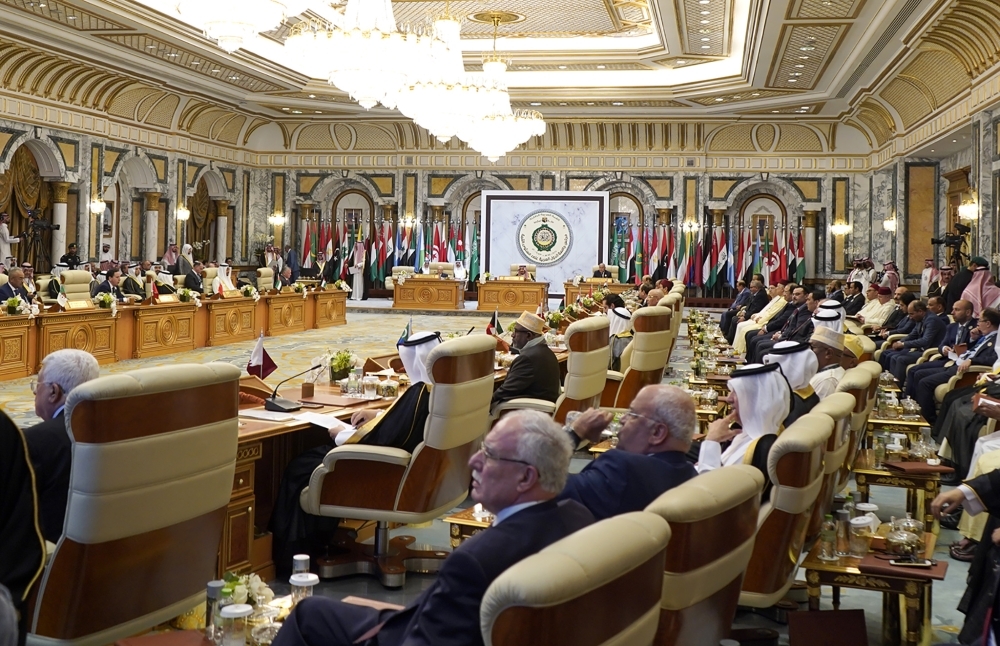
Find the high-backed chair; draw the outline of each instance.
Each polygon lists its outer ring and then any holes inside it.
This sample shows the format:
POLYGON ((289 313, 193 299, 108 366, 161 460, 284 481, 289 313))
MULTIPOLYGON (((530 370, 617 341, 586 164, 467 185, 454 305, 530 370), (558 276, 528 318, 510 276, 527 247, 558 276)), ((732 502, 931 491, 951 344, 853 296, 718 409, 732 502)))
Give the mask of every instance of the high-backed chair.
POLYGON ((605 407, 626 408, 638 392, 647 385, 660 383, 666 366, 672 338, 671 327, 672 312, 668 307, 653 306, 638 309, 632 314, 631 325, 633 330, 632 349, 628 368, 623 372, 607 371, 605 387, 601 399, 601 405, 605 407))
POLYGON ((888 336, 884 342, 878 348, 871 357, 872 360, 879 361, 882 353, 891 348, 892 344, 896 341, 900 341, 906 338, 908 334, 893 334, 888 336))
POLYGON ((29 619, 28 644, 100 646, 142 631, 178 615, 204 600, 205 581, 215 578, 217 555, 233 483, 238 435, 237 398, 240 370, 228 363, 170 365, 102 377, 79 386, 69 394, 65 410, 67 430, 72 441, 72 470, 63 534, 47 563, 29 619))
POLYGON ((652 644, 657 627, 663 578, 664 553, 670 538, 670 526, 661 518, 648 512, 633 512, 606 519, 584 528, 516 564, 497 577, 487 590, 480 606, 480 623, 485 646, 522 646, 526 644, 589 646, 648 646, 652 644))
POLYGON ((520 263, 516 263, 514 264, 510 264, 510 270, 509 275, 516 276, 521 265, 524 264, 527 270, 532 276, 536 276, 536 265, 532 264, 520 263))
POLYGON ((404 277, 409 278, 415 274, 414 268, 411 266, 394 266, 390 275, 386 277, 386 289, 390 290, 394 289, 394 284, 398 281, 400 277, 404 277))
POLYGON ((672 292, 657 304, 672 310, 670 331, 671 333, 671 341, 667 359, 668 363, 676 344, 679 333, 679 329, 682 322, 682 306, 683 300, 681 295, 672 292))
POLYGON ((583 411, 599 406, 604 387, 610 353, 609 336, 609 322, 606 316, 585 318, 571 323, 564 334, 565 342, 569 352, 563 390, 555 403, 533 398, 516 398, 497 405, 493 412, 494 419, 500 417, 503 412, 519 409, 533 409, 552 415, 555 421, 563 423, 569 411, 583 411))
POLYGON ((851 415, 857 402, 851 394, 844 392, 836 392, 824 399, 811 410, 811 414, 823 414, 829 416, 834 422, 834 427, 827 442, 824 457, 824 481, 816 502, 807 532, 807 542, 810 542, 818 536, 826 514, 831 512, 835 495, 839 490, 839 473, 846 463, 848 452, 851 447, 851 415))
POLYGON ((52 279, 51 274, 45 274, 35 278, 35 284, 36 292, 44 304, 52 304, 56 302, 56 299, 51 298, 49 295, 49 285, 52 279))
POLYGON ((261 267, 256 270, 257 280, 257 284, 256 286, 259 293, 264 293, 270 290, 274 289, 274 271, 269 267, 261 267))
POLYGON ((861 335, 857 337, 861 343, 863 351, 862 353, 861 360, 864 361, 872 360, 876 349, 876 344, 867 336, 861 335))
POLYGON ((487 335, 472 335, 446 341, 433 349, 426 360, 431 388, 428 416, 423 431, 423 440, 411 454, 401 449, 349 443, 332 449, 312 474, 309 484, 300 494, 300 504, 308 514, 377 521, 374 555, 365 553, 354 544, 352 553, 328 562, 320 561, 321 576, 339 576, 358 573, 375 574, 388 587, 402 586, 405 580, 405 560, 415 554, 424 559, 441 558, 442 553, 409 551, 405 546, 413 541, 412 537, 398 537, 392 540, 392 555, 388 538, 388 523, 422 523, 431 521, 466 499, 471 477, 468 461, 489 428, 489 409, 493 391, 495 339, 487 335))
POLYGON ((431 272, 436 275, 444 273, 451 275, 454 273, 454 264, 447 262, 431 262, 430 264, 431 272))
POLYGON ((214 280, 218 274, 218 268, 214 267, 204 267, 201 273, 203 288, 203 293, 207 295, 212 295, 212 285, 214 280))
POLYGON ((704 473, 664 493, 647 507, 645 511, 657 514, 670 524, 672 536, 668 546, 662 590, 660 620, 655 642, 656 646, 698 646, 717 643, 728 637, 737 608, 743 577, 754 546, 761 493, 766 479, 757 468, 747 465, 733 465, 704 473))
POLYGON ((871 374, 872 378, 877 382, 883 370, 881 366, 877 361, 871 360, 860 361, 857 367, 867 371, 871 374))
POLYGON ((0 286, 7 284, 9 280, 7 275, 5 274, 0 274, 0 286))
POLYGON ((92 300, 90 288, 93 277, 89 271, 81 270, 65 270, 60 275, 60 279, 64 291, 68 300, 92 300))
POLYGON ((810 414, 801 417, 780 435, 769 452, 767 466, 769 478, 773 486, 769 500, 763 504, 759 516, 757 537, 743 584, 739 604, 756 608, 769 608, 782 599, 793 584, 813 507, 824 482, 823 460, 826 443, 833 428, 833 420, 826 415, 810 414))

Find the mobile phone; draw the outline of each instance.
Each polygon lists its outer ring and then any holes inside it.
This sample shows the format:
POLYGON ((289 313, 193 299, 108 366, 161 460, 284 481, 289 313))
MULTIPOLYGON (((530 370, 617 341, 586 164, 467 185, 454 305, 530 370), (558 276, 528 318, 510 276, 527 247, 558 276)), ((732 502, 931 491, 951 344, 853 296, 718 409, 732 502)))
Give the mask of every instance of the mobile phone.
POLYGON ((914 561, 908 561, 890 560, 890 564, 894 566, 922 568, 929 568, 933 566, 933 562, 925 559, 926 560, 914 561))
POLYGON ((324 407, 325 405, 312 402, 300 401, 299 402, 302 408, 313 409, 319 409, 324 407))

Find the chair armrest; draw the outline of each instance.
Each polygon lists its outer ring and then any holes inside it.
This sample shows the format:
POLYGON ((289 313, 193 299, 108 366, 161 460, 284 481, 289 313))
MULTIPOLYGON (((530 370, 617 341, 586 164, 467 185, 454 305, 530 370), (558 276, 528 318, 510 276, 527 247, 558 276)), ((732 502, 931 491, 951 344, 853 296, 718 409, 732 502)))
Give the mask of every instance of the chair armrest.
POLYGON ((894 341, 899 341, 904 339, 909 335, 905 334, 892 334, 887 337, 885 342, 882 347, 884 349, 888 349, 894 341))
POLYGON ((323 463, 329 469, 337 462, 343 460, 359 460, 399 465, 404 467, 408 465, 411 459, 411 454, 401 449, 386 447, 357 444, 348 444, 332 449, 324 459, 323 463))
POLYGON ((981 374, 991 372, 992 368, 989 366, 985 366, 973 365, 960 376, 956 376, 953 389, 958 389, 968 387, 974 385, 979 378, 981 374))
POLYGON ((606 378, 608 381, 612 381, 621 382, 624 378, 624 374, 618 371, 608 370, 606 378))
POLYGON ((499 404, 493 409, 492 418, 497 419, 505 412, 515 410, 534 410, 548 414, 554 414, 556 408, 554 403, 546 400, 531 398, 516 398, 499 404))
POLYGON ((321 507, 325 506, 372 509, 392 512, 400 484, 411 461, 411 453, 396 448, 351 444, 331 449, 310 476, 309 484, 300 493, 299 499, 302 510, 314 515, 322 515, 321 507), (337 469, 337 462, 343 462, 345 468, 337 469))

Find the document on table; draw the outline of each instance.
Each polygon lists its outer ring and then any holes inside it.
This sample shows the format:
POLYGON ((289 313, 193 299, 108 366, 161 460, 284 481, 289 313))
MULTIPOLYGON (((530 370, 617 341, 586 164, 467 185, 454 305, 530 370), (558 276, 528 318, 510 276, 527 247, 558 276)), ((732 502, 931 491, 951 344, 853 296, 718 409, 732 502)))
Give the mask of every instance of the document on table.
POLYGON ((338 446, 343 444, 356 432, 356 428, 332 415, 309 412, 304 412, 295 416, 295 419, 307 422, 325 429, 330 433, 336 433, 335 442, 338 446))
POLYGON ((268 411, 260 409, 247 409, 239 411, 239 417, 244 417, 276 422, 284 422, 291 421, 296 418, 292 414, 272 411, 268 411))

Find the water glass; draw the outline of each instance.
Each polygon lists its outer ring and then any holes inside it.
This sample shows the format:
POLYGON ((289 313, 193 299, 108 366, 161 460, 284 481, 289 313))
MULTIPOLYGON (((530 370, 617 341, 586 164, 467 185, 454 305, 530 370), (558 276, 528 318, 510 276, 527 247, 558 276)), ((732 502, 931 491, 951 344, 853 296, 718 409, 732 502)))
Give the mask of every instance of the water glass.
POLYGON ((880 437, 874 437, 874 449, 875 463, 872 467, 876 470, 882 470, 886 452, 884 439, 880 437))
POLYGON ((870 523, 870 519, 866 516, 862 516, 851 519, 850 538, 850 556, 856 558, 862 558, 867 555, 872 538, 870 523))

